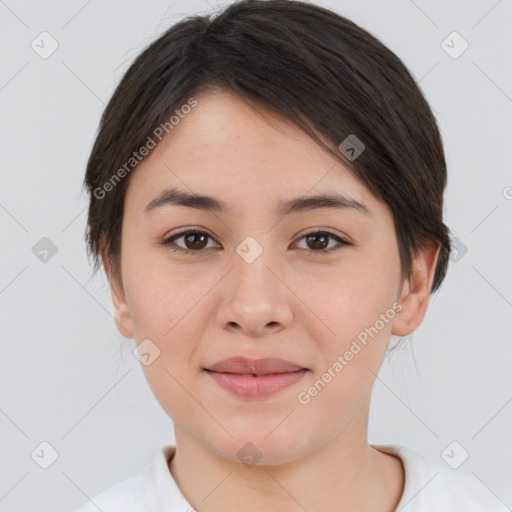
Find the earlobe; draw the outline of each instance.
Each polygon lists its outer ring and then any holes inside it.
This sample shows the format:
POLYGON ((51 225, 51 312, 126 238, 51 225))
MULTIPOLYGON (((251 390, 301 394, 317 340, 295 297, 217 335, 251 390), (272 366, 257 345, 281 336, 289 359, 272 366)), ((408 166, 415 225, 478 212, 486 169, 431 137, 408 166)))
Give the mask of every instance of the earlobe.
POLYGON ((134 338, 134 333, 132 317, 125 298, 124 293, 120 291, 119 286, 112 274, 110 260, 108 256, 102 254, 103 267, 109 283, 114 310, 114 317, 116 326, 121 335, 126 338, 134 338))
POLYGON ((114 309, 114 315, 116 326, 121 335, 126 338, 134 338, 133 324, 131 314, 123 294, 118 291, 116 285, 112 281, 111 286, 111 291, 114 309))
POLYGON ((435 246, 431 245, 420 250, 418 254, 413 258, 412 271, 408 279, 404 281, 399 301, 402 305, 402 309, 396 316, 393 323, 392 334, 398 336, 407 336, 419 327, 426 313, 437 261, 440 250, 440 245, 435 246))

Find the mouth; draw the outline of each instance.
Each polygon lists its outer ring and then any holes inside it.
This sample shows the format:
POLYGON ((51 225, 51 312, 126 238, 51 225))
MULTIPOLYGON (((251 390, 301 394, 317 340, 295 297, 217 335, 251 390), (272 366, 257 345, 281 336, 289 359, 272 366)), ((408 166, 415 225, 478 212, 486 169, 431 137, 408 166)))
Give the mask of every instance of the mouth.
POLYGON ((283 359, 270 357, 257 359, 251 359, 243 357, 232 357, 234 358, 225 359, 203 369, 209 371, 220 373, 229 373, 242 375, 255 376, 288 373, 308 369, 300 365, 283 359))
POLYGON ((224 390, 238 397, 248 399, 265 398, 275 394, 295 384, 303 378, 310 370, 294 363, 276 358, 269 358, 254 360, 243 358, 232 358, 220 362, 208 368, 202 368, 203 372, 224 390))
POLYGON ((243 377, 256 377, 258 378, 271 377, 288 374, 309 371, 305 369, 300 369, 292 371, 287 372, 269 373, 258 373, 260 374, 252 373, 247 373, 225 372, 220 372, 208 369, 203 369, 203 371, 220 374, 228 375, 235 375, 243 377))

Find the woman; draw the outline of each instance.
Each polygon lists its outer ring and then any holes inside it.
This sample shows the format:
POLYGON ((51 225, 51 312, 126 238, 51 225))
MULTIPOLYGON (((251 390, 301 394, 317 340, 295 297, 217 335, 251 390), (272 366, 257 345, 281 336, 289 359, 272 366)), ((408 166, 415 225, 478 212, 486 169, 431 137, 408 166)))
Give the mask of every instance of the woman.
POLYGON ((244 0, 232 4, 212 19, 196 15, 177 23, 141 53, 126 73, 105 110, 87 168, 85 184, 90 195, 87 241, 97 271, 102 264, 110 283, 117 326, 122 336, 136 340, 138 357, 153 393, 174 424, 176 444, 163 446, 149 466, 91 499, 79 512, 148 510, 175 511, 370 511, 374 512, 503 511, 505 507, 470 475, 439 466, 402 445, 369 446, 367 429, 371 392, 391 335, 405 336, 413 332, 423 320, 430 296, 443 282, 450 252, 449 232, 443 221, 443 197, 447 167, 436 121, 418 86, 398 57, 365 30, 328 9, 295 0, 244 0))

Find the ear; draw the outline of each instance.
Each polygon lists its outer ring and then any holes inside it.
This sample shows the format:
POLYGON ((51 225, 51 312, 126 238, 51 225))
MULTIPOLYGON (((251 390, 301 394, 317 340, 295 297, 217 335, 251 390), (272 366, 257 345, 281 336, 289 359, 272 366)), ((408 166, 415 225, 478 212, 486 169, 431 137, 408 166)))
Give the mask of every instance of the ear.
POLYGON ((121 335, 126 338, 134 338, 134 334, 133 323, 130 311, 126 302, 125 295, 122 284, 117 282, 117 279, 113 276, 110 259, 106 253, 102 251, 102 261, 104 270, 109 282, 114 309, 114 315, 116 326, 121 335))
POLYGON ((399 301, 403 307, 394 319, 392 330, 392 334, 399 336, 405 336, 411 333, 419 327, 426 313, 437 261, 441 246, 441 244, 429 246, 420 250, 418 254, 413 258, 411 275, 408 279, 404 280, 399 301))

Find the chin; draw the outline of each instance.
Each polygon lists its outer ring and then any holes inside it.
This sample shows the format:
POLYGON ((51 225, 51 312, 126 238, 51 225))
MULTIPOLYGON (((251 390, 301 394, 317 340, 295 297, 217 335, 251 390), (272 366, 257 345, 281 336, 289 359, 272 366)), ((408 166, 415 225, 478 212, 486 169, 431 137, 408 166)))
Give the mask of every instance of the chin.
POLYGON ((307 453, 306 447, 298 445, 295 436, 290 436, 289 432, 283 430, 282 435, 276 435, 277 431, 275 431, 268 436, 268 432, 255 429, 248 429, 241 433, 231 432, 233 439, 228 439, 224 438, 219 444, 215 444, 214 450, 220 455, 235 462, 240 462, 248 467, 259 466, 273 466, 294 461, 307 453))

